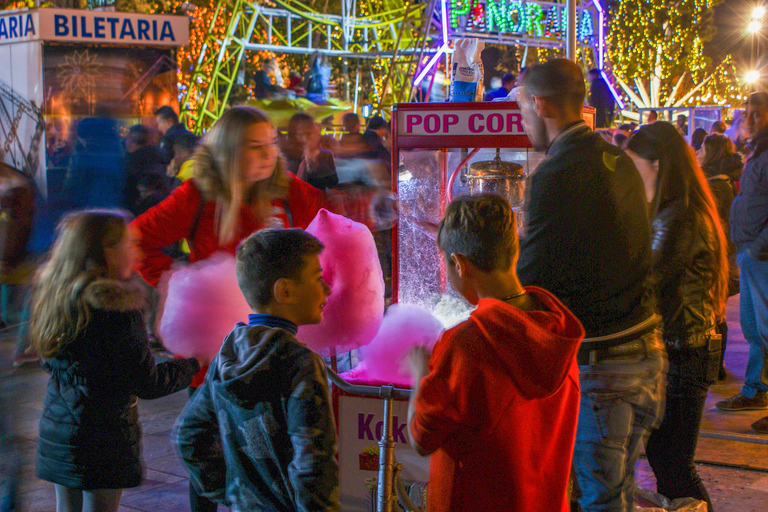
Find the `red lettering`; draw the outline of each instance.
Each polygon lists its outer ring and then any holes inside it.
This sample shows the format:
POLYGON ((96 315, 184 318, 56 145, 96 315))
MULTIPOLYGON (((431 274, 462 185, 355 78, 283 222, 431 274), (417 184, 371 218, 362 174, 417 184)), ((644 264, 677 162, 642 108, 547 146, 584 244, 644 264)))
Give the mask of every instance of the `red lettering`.
POLYGON ((498 113, 494 113, 488 116, 486 126, 488 130, 492 133, 497 133, 501 132, 504 128, 504 120, 502 114, 498 113))
POLYGON ((477 113, 473 113, 475 114, 470 115, 468 122, 470 132, 474 133, 478 133, 482 132, 484 127, 482 125, 479 127, 476 126, 475 121, 478 119, 482 121, 484 118, 483 114, 477 113))
POLYGON ((424 127, 426 132, 431 134, 439 132, 440 127, 440 117, 436 114, 428 114, 424 119, 424 127))
POLYGON ((520 113, 507 113, 507 133, 525 133, 522 125, 522 118, 520 113))
POLYGON ((458 115, 452 114, 445 114, 443 117, 443 133, 448 133, 451 126, 458 124, 459 120, 458 115))
POLYGON ((406 116, 406 130, 409 134, 413 132, 413 127, 422 123, 422 116, 414 114, 410 114, 406 116))

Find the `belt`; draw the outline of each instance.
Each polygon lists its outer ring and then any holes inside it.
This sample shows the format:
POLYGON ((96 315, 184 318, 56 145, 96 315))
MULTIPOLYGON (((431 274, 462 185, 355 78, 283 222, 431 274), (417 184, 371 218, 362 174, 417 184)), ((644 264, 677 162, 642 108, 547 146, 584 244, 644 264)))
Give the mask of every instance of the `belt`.
POLYGON ((580 365, 594 365, 601 361, 613 359, 636 358, 645 356, 654 351, 661 351, 664 347, 660 340, 659 334, 654 330, 636 339, 619 344, 590 350, 580 350, 577 356, 577 363, 580 365))
POLYGON ((693 349, 705 347, 712 349, 719 349, 721 346, 722 337, 713 330, 706 332, 683 336, 679 337, 675 336, 669 337, 664 336, 664 343, 669 350, 678 350, 693 349))

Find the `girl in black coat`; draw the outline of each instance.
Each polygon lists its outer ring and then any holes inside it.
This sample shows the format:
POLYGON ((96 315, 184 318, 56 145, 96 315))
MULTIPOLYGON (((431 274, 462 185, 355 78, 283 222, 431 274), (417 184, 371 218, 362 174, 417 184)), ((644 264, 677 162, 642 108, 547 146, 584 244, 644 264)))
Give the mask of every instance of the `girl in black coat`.
POLYGON ((199 362, 193 359, 177 359, 156 365, 150 349, 141 313, 143 303, 141 291, 130 284, 134 258, 133 242, 125 216, 115 211, 89 211, 69 215, 63 220, 49 261, 41 270, 36 280, 31 321, 31 336, 36 349, 45 360, 44 367, 51 375, 40 422, 37 467, 38 478, 56 483, 57 512, 116 512, 123 488, 139 486, 142 478, 137 398, 158 398, 185 388, 199 369, 199 362))

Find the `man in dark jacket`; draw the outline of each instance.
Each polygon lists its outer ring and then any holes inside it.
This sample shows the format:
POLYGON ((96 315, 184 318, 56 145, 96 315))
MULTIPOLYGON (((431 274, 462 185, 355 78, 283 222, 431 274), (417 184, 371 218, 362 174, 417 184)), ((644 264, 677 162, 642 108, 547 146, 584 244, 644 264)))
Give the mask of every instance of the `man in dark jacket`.
POLYGON ((168 165, 174 157, 173 148, 176 137, 180 134, 188 131, 179 121, 178 114, 169 106, 162 106, 154 113, 156 122, 161 135, 158 144, 158 150, 160 154, 161 161, 163 165, 168 165))
MULTIPOLYGON (((768 210, 768 93, 757 92, 750 95, 747 104, 747 122, 753 153, 747 162, 740 181, 740 191, 731 205, 730 218, 730 236, 737 249, 737 259, 740 269, 740 320, 742 331, 750 347, 744 384, 740 393, 715 405, 719 410, 730 411, 768 409, 768 299, 768 210)), ((761 433, 768 433, 768 416, 753 423, 753 428, 761 433)))
POLYGON ((516 83, 516 78, 514 74, 510 73, 505 73, 502 77, 502 85, 497 89, 487 92, 484 98, 484 101, 494 101, 495 99, 499 99, 506 98, 514 87, 516 83))
POLYGON ((320 323, 330 290, 323 280, 319 259, 323 246, 316 238, 300 229, 274 229, 255 232, 238 247, 236 270, 239 287, 255 314, 249 315, 249 325, 238 323, 224 341, 220 351, 211 364, 204 384, 200 387, 178 419, 174 435, 178 450, 190 473, 191 482, 202 495, 242 512, 254 510, 340 512, 336 436, 325 367, 322 359, 295 338, 299 325, 320 323))
POLYGON ((590 82, 589 105, 596 109, 596 128, 609 127, 614 114, 615 101, 608 85, 598 69, 591 69, 588 74, 588 78, 590 82))
POLYGON ((555 59, 527 68, 521 79, 519 100, 524 128, 534 147, 548 152, 546 158, 530 178, 518 272, 522 284, 539 286, 554 293, 583 323, 587 335, 579 352, 581 404, 573 464, 582 493, 580 503, 583 510, 628 510, 632 507, 634 466, 642 441, 663 416, 662 385, 666 360, 657 327, 659 320, 650 297, 651 237, 642 179, 628 156, 596 135, 580 118, 585 92, 582 72, 576 64, 565 59, 555 59))

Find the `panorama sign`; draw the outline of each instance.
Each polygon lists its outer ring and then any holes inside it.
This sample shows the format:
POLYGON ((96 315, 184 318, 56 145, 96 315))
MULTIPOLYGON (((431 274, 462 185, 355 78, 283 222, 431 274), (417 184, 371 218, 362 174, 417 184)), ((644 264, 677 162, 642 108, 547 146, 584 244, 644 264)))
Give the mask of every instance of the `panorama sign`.
POLYGON ((181 46, 189 43, 189 19, 185 16, 159 15, 63 9, 34 9, 14 12, 0 15, 0 44, 7 44, 32 41, 81 42, 99 44, 111 44, 157 46, 181 46))

